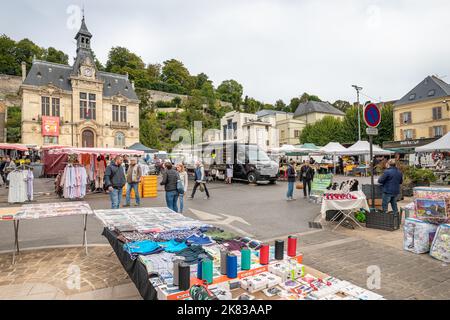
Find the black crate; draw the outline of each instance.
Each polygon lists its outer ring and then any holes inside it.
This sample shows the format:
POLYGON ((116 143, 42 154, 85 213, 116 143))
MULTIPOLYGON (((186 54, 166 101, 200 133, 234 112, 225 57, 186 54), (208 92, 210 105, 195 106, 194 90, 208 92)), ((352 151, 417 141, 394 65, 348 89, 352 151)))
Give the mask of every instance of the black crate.
POLYGON ((379 210, 372 210, 366 214, 366 227, 369 228, 379 229, 389 231, 394 231, 400 229, 401 219, 399 213, 395 214, 392 212, 385 213, 379 210))
POLYGON ((330 221, 337 215, 336 219, 333 221, 339 221, 341 220, 343 216, 342 212, 340 212, 337 210, 329 210, 327 211, 326 212, 326 221, 330 221))

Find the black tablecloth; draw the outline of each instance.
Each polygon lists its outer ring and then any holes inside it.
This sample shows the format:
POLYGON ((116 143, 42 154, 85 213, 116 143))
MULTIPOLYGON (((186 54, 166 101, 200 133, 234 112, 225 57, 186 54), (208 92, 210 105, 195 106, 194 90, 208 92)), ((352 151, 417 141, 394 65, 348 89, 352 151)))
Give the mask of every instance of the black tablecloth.
POLYGON ((149 276, 146 268, 144 264, 137 259, 136 260, 132 260, 129 254, 123 248, 123 243, 118 240, 116 235, 106 227, 101 234, 106 237, 113 249, 119 260, 138 290, 140 294, 144 300, 157 300, 157 293, 155 289, 152 285, 149 280, 149 276))

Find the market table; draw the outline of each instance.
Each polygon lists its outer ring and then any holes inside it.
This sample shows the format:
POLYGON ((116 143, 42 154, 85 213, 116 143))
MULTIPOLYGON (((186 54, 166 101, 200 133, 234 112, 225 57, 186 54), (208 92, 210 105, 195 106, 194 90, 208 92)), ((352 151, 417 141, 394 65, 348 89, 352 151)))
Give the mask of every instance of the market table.
POLYGON ((14 243, 12 264, 15 264, 15 255, 20 253, 19 242, 19 224, 21 220, 31 220, 49 218, 53 218, 77 215, 82 215, 84 219, 83 228, 83 237, 82 244, 85 248, 86 255, 88 254, 87 241, 87 216, 94 213, 87 202, 60 202, 58 203, 28 204, 21 207, 17 210, 13 217, 14 229, 14 236, 15 238, 14 243))
MULTIPOLYGON (((347 219, 353 220, 358 226, 362 228, 362 227, 352 215, 355 211, 361 209, 361 208, 370 211, 367 201, 366 197, 362 191, 356 191, 347 193, 347 194, 352 196, 352 199, 328 199, 324 196, 322 199, 322 203, 321 210, 322 218, 326 219, 326 212, 330 210, 338 211, 330 222, 336 221, 339 216, 339 214, 343 214, 344 217, 338 224, 334 229, 335 230, 347 219)), ((333 193, 336 194, 341 194, 339 193, 333 193)))
POLYGON ((128 252, 125 251, 123 247, 123 243, 117 239, 117 234, 105 227, 102 234, 108 241, 121 264, 138 290, 140 294, 144 300, 157 300, 157 293, 155 288, 154 288, 149 280, 150 276, 144 264, 138 259, 132 260, 128 252))

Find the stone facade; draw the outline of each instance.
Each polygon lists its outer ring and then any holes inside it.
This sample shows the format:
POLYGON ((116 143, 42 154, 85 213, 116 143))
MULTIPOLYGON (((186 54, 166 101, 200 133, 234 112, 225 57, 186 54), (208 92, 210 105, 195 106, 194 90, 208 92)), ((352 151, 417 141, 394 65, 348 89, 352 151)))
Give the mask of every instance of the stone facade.
POLYGON ((77 43, 77 56, 73 67, 35 60, 20 89, 22 100, 22 143, 27 144, 46 145, 53 144, 83 147, 127 147, 139 141, 139 101, 134 90, 133 84, 129 81, 128 76, 101 72, 96 69, 90 46, 91 35, 87 29, 83 18, 82 26, 76 37, 77 43), (43 131, 43 123, 46 117, 56 117, 59 122, 59 131, 56 137, 47 135, 43 131))

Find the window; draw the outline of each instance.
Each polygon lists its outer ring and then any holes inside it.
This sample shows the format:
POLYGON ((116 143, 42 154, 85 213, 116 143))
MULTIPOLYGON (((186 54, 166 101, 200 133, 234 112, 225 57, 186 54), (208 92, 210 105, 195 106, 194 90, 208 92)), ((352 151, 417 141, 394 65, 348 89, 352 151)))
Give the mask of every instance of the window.
POLYGON ((95 120, 96 118, 96 95, 94 94, 80 93, 80 119, 91 119, 95 120))
POLYGON ((286 135, 285 134, 285 130, 281 130, 281 138, 284 139, 285 139, 286 135))
POLYGON ((115 105, 113 105, 112 108, 112 121, 115 122, 119 122, 119 106, 115 105))
POLYGON ((438 120, 442 119, 442 108, 440 107, 434 107, 433 110, 433 120, 438 120))
POLYGON ((58 98, 52 98, 52 116, 57 117, 61 116, 60 115, 60 99, 58 98))
POLYGON ((434 128, 433 126, 433 131, 434 137, 439 137, 443 136, 443 127, 441 126, 435 126, 434 128))
POLYGON ((402 119, 401 119, 403 124, 408 124, 412 123, 412 119, 411 112, 406 112, 402 114, 402 119))
POLYGON ((416 94, 414 93, 409 96, 409 100, 414 100, 416 96, 416 94))
POLYGON ((299 138, 300 136, 300 130, 294 130, 294 136, 295 138, 299 138))
POLYGON ((406 129, 408 130, 404 130, 404 136, 405 140, 412 139, 414 138, 413 134, 414 135, 413 129, 406 129))
POLYGON ((125 106, 121 106, 120 109, 120 122, 124 123, 127 122, 127 107, 125 106))
POLYGON ((41 97, 41 101, 42 111, 41 109, 42 116, 50 116, 50 98, 48 97, 41 97))
POLYGON ((124 147, 125 145, 125 137, 124 133, 120 132, 117 132, 115 136, 115 146, 118 147, 124 147))
POLYGON ((432 96, 436 95, 435 94, 435 90, 433 89, 429 91, 428 94, 429 97, 432 96))
POLYGON ((54 136, 44 136, 44 144, 58 144, 58 137, 54 136))

